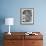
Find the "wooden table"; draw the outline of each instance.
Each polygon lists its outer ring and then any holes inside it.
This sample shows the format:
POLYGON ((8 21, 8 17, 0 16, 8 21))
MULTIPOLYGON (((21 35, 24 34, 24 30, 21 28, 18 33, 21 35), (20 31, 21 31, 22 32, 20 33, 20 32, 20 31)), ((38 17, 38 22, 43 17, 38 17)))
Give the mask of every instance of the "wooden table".
POLYGON ((43 46, 43 35, 39 32, 34 32, 32 33, 37 33, 39 35, 25 35, 26 32, 11 32, 11 35, 8 35, 6 31, 4 34, 4 46, 43 46))

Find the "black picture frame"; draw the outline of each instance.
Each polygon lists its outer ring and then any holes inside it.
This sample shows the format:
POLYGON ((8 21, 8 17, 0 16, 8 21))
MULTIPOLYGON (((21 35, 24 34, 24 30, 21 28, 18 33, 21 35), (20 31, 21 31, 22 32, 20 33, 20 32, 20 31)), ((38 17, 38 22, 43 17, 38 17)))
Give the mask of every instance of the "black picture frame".
POLYGON ((20 8, 20 23, 23 24, 34 24, 34 8, 20 8))

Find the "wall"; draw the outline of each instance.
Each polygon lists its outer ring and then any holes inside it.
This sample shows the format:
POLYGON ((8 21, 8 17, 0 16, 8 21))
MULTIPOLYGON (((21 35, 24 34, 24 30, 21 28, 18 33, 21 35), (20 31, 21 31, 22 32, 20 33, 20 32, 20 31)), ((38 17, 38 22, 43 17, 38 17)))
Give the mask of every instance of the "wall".
MULTIPOLYGON (((1 3, 0 8, 0 18, 2 19, 8 17, 13 17, 15 19, 15 23, 14 26, 11 27, 11 32, 28 32, 26 31, 32 32, 30 31, 34 32, 32 31, 36 32, 34 31, 39 31, 43 33, 44 36, 46 35, 46 0, 0 0, 0 5, 1 3), (32 25, 21 25, 20 22, 20 8, 34 8, 34 24, 32 25)), ((6 32, 7 31, 8 33, 8 26, 7 26, 4 24, 1 25, 0 23, 1 27, 0 25, 0 32, 6 32)), ((45 46, 46 42, 44 41, 45 45, 44 43, 45 46)), ((46 38, 46 37, 43 39, 45 39, 46 40, 45 38, 46 38)))
MULTIPOLYGON (((11 31, 40 31, 42 32, 43 30, 46 31, 46 30, 45 26, 46 28, 45 24, 46 26, 46 20, 45 22, 46 18, 46 9, 45 4, 46 6, 46 1, 44 0, 45 1, 41 0, 18 0, 20 1, 16 0, 1 0, 1 15, 0 15, 2 18, 5 17, 13 17, 15 19, 15 23, 13 27, 12 25, 11 31), (34 8, 34 24, 32 25, 21 25, 20 22, 20 8, 34 8), (14 29, 13 30, 13 28, 14 28, 14 29), (20 30, 18 30, 18 29, 19 29, 20 30), (44 29, 45 29, 45 30, 44 30, 44 29)), ((8 27, 5 25, 3 25, 1 31, 2 29, 2 33, 3 32, 7 31, 8 27), (7 28, 6 29, 6 27, 7 27, 7 28)))

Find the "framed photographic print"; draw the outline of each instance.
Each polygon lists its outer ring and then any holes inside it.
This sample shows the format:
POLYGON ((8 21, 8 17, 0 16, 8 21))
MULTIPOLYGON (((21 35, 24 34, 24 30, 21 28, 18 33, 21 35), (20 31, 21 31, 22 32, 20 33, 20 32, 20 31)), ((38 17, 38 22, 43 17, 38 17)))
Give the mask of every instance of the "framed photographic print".
POLYGON ((20 11, 20 23, 23 24, 34 24, 34 8, 21 8, 20 11))

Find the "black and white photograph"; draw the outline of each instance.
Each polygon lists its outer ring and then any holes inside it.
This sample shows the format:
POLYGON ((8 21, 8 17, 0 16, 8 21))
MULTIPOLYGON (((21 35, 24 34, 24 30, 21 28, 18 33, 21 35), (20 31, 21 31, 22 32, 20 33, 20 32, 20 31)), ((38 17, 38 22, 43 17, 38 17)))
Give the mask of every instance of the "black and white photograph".
POLYGON ((34 8, 21 8, 20 11, 20 23, 23 24, 33 24, 34 22, 34 8))

